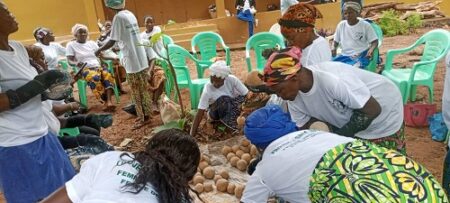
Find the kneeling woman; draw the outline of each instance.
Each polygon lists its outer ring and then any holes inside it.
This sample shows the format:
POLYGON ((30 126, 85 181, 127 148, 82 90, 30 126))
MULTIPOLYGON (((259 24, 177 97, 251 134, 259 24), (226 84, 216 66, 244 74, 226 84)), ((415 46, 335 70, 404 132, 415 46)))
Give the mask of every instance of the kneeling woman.
POLYGON ((211 65, 210 70, 211 73, 210 80, 204 87, 198 107, 198 111, 192 126, 191 133, 194 136, 197 132, 198 127, 204 115, 205 111, 208 111, 209 117, 213 120, 220 120, 225 125, 233 130, 237 130, 237 118, 240 114, 241 109, 241 105, 244 101, 248 91, 245 85, 237 78, 233 75, 230 75, 230 67, 226 65, 226 61, 218 61, 211 65))
POLYGON ((115 81, 113 77, 109 71, 105 68, 101 66, 94 52, 98 49, 98 45, 92 41, 87 41, 88 35, 88 30, 86 26, 81 24, 77 24, 72 28, 72 32, 76 39, 76 41, 72 41, 67 44, 66 55, 68 60, 71 65, 75 65, 81 68, 82 64, 86 63, 86 68, 83 69, 81 75, 87 82, 92 91, 96 97, 98 99, 105 103, 105 110, 114 110, 115 106, 112 102, 111 98, 113 94, 113 88, 115 81))
POLYGON ((326 132, 306 130, 297 131, 296 124, 291 120, 289 115, 283 112, 280 107, 271 105, 260 109, 254 112, 247 118, 244 130, 245 136, 260 149, 264 150, 262 154, 262 160, 256 165, 256 169, 248 181, 241 202, 266 202, 270 196, 276 196, 292 203, 325 202, 449 202, 440 184, 427 169, 405 156, 396 151, 380 147, 367 141, 363 141, 326 132))
POLYGON ((200 160, 200 151, 195 139, 183 131, 175 129, 170 129, 159 132, 148 141, 144 151, 134 153, 124 152, 107 152, 96 156, 88 160, 82 165, 80 173, 49 197, 42 203, 89 202, 137 202, 160 203, 191 202, 189 182, 195 174, 200 160))

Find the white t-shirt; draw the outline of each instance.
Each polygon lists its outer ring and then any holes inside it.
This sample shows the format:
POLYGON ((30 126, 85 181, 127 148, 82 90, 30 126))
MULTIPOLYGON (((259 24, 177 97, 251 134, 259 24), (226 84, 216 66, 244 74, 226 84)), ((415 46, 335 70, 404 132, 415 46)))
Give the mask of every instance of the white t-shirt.
POLYGON ((215 88, 211 82, 206 83, 203 90, 198 107, 198 109, 203 109, 205 110, 209 108, 209 105, 213 104, 219 97, 224 96, 229 96, 233 98, 234 98, 241 95, 243 96, 247 94, 248 90, 246 86, 237 78, 233 75, 229 75, 225 80, 223 85, 219 88, 215 88))
POLYGON ((318 38, 313 41, 311 45, 307 46, 306 48, 302 50, 302 54, 301 61, 302 66, 306 66, 313 65, 318 63, 327 61, 331 61, 332 57, 331 50, 328 41, 324 38, 320 36, 318 38))
MULTIPOLYGON (((137 203, 141 202, 152 203, 158 203, 157 197, 157 193, 149 183, 144 190, 137 194, 131 193, 127 191, 135 191, 131 188, 122 187, 128 183, 133 182, 141 165, 137 161, 133 161, 127 156, 119 157, 125 152, 115 151, 112 152, 105 152, 95 156, 85 161, 81 166, 80 173, 75 176, 65 184, 68 196, 72 202, 81 203, 114 203, 118 202, 123 203, 137 203)), ((132 157, 134 155, 128 154, 132 157)))
POLYGON ((56 69, 58 68, 58 63, 59 57, 64 57, 66 52, 66 49, 58 43, 52 42, 47 46, 39 42, 38 42, 33 45, 40 47, 41 47, 44 53, 46 62, 49 70, 56 69))
POLYGON ((442 113, 444 121, 448 129, 450 129, 450 50, 446 58, 446 69, 444 86, 443 90, 442 105, 442 113))
MULTIPOLYGON (((13 109, 0 112, 0 146, 5 147, 16 146, 30 143, 47 134, 48 130, 47 125, 44 119, 41 105, 41 98, 39 94, 25 103, 13 109)), ((15 50, 13 51, 6 51, 0 50, 0 93, 4 93, 8 90, 15 90, 33 79, 37 75, 37 71, 29 64, 29 57, 23 45, 15 41, 9 41, 9 46, 15 50)))
POLYGON ((254 172, 247 182, 246 187, 241 202, 248 203, 256 203, 267 202, 268 198, 275 195, 282 198, 286 201, 293 203, 306 203, 310 202, 308 195, 310 179, 317 164, 325 153, 338 145, 354 141, 354 139, 325 132, 305 130, 291 133, 280 138, 271 143, 264 151, 262 160, 258 164, 254 172))
POLYGON ((378 38, 375 32, 371 26, 370 23, 360 18, 359 17, 359 22, 352 26, 348 24, 347 20, 341 21, 337 26, 336 31, 334 37, 334 41, 338 42, 342 50, 342 55, 347 56, 355 56, 368 49, 370 45, 370 43, 378 38))
POLYGON ((123 55, 122 62, 123 63, 127 73, 136 73, 148 68, 148 63, 145 50, 143 46, 141 46, 143 43, 139 33, 139 28, 137 20, 133 13, 127 10, 122 10, 115 15, 112 23, 111 40, 117 41, 123 55))
POLYGON ((383 76, 367 71, 354 68, 350 65, 338 62, 324 62, 314 65, 312 65, 317 67, 309 68, 312 71, 314 82, 312 89, 307 94, 300 91, 294 101, 288 101, 289 110, 292 118, 300 127, 304 125, 313 117, 331 124, 337 127, 343 127, 349 120, 353 113, 353 109, 361 109, 372 95, 381 106, 381 113, 374 119, 369 127, 365 130, 358 132, 355 136, 366 139, 372 139, 384 137, 391 135, 400 129, 403 122, 403 106, 402 97, 397 87, 389 80, 383 76))
POLYGON ((53 105, 54 101, 50 100, 47 100, 42 102, 42 106, 44 117, 45 120, 48 126, 49 130, 50 131, 54 133, 56 134, 57 136, 60 130, 60 122, 56 116, 53 112, 53 105))
POLYGON ((98 45, 93 41, 89 40, 84 43, 80 43, 76 41, 72 41, 67 44, 66 55, 67 56, 74 56, 78 62, 80 62, 87 63, 87 67, 100 67, 100 64, 97 57, 96 58, 95 51, 99 48, 98 45))
MULTIPOLYGON (((153 47, 145 47, 145 49, 147 56, 149 60, 156 58, 159 58, 159 55, 163 55, 164 53, 163 54, 164 47, 162 39, 159 39, 156 44, 153 45, 153 47)), ((141 39, 143 40, 144 44, 150 45, 150 43, 149 38, 155 34, 160 33, 162 32, 160 27, 158 26, 154 26, 152 32, 148 33, 145 31, 143 31, 140 35, 141 39)))
POLYGON ((281 15, 282 15, 287 11, 289 7, 298 3, 298 0, 281 0, 280 5, 281 15))

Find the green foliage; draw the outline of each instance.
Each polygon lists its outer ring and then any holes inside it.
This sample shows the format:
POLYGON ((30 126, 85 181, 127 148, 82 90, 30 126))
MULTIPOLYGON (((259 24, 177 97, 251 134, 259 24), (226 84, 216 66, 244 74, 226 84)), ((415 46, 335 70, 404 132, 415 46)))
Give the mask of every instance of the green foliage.
POLYGON ((406 23, 409 29, 416 29, 422 26, 423 22, 422 20, 422 16, 420 15, 421 14, 415 13, 413 14, 406 19, 406 23))
POLYGON ((391 36, 407 34, 411 31, 412 31, 422 26, 422 22, 420 14, 416 13, 410 16, 405 20, 400 19, 400 13, 392 9, 385 11, 382 12, 382 15, 378 22, 385 36, 391 36))
POLYGON ((177 129, 184 130, 187 122, 187 119, 183 118, 181 119, 175 120, 161 126, 156 127, 153 129, 153 133, 157 133, 164 130, 176 128, 177 129))

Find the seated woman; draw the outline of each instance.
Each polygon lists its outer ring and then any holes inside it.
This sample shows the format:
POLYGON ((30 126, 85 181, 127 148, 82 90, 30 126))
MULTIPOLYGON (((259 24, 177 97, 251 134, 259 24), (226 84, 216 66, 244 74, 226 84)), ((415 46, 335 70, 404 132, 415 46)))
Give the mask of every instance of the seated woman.
POLYGON ((37 42, 33 45, 40 47, 43 51, 45 56, 45 61, 47 62, 49 71, 50 70, 57 69, 58 67, 58 61, 60 57, 64 57, 66 52, 66 49, 58 43, 55 43, 55 38, 52 31, 49 28, 39 27, 34 30, 33 34, 37 42))
POLYGON ((49 197, 42 202, 44 203, 96 202, 109 202, 164 203, 193 202, 190 192, 195 193, 189 186, 189 182, 195 174, 200 160, 200 151, 195 139, 187 133, 177 129, 170 129, 159 132, 148 141, 147 145, 143 151, 133 153, 129 152, 107 152, 96 156, 84 162, 80 172, 71 180, 49 197))
POLYGON ((72 41, 67 44, 67 51, 66 55, 68 60, 71 65, 75 65, 81 68, 86 63, 86 67, 81 71, 81 76, 86 80, 89 86, 96 97, 98 99, 105 104, 104 110, 109 111, 113 111, 115 108, 111 98, 113 94, 113 88, 115 84, 114 78, 111 74, 106 68, 101 66, 98 59, 95 54, 95 52, 99 47, 95 42, 91 41, 87 41, 88 35, 88 30, 86 26, 81 24, 77 24, 72 27, 72 34, 75 36, 76 40, 72 41))
POLYGON ((298 131, 295 123, 291 120, 289 115, 285 113, 277 106, 267 106, 252 113, 247 119, 244 129, 245 136, 262 151, 262 159, 256 166, 255 170, 247 182, 241 202, 266 202, 270 196, 277 196, 291 203, 322 202, 449 202, 440 184, 429 171, 413 160, 393 150, 389 150, 372 143, 326 132, 307 130, 298 131))
POLYGON ((208 111, 208 114, 211 119, 220 121, 229 128, 236 130, 237 128, 237 119, 240 114, 241 109, 241 105, 244 101, 247 94, 249 92, 246 86, 237 78, 233 75, 231 75, 230 67, 226 65, 226 61, 217 61, 210 66, 210 82, 206 83, 203 89, 198 107, 198 111, 194 120, 191 130, 191 135, 196 135, 198 127, 204 115, 205 111, 208 111))
POLYGON ((336 30, 334 37, 334 44, 332 50, 332 56, 335 57, 333 60, 356 66, 360 68, 365 68, 370 63, 375 49, 378 45, 378 38, 374 30, 371 26, 370 23, 358 17, 361 11, 361 5, 356 2, 349 1, 349 2, 344 3, 344 13, 345 19, 338 24, 336 30), (339 45, 342 50, 341 55, 336 56, 336 52, 339 45))
POLYGON ((254 23, 257 25, 257 19, 255 19, 256 9, 256 1, 254 0, 236 0, 235 6, 237 11, 237 17, 238 19, 243 21, 248 22, 248 30, 249 38, 253 35, 254 23))

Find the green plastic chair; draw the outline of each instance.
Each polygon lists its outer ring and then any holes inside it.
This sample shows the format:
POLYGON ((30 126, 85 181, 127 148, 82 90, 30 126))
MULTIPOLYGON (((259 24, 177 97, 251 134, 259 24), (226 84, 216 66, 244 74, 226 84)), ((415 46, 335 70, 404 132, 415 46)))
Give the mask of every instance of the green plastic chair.
MULTIPOLYGON (((87 83, 88 82, 83 79, 79 79, 77 82, 78 91, 80 104, 85 108, 88 109, 87 90, 86 92, 87 83)), ((69 67, 72 67, 74 72, 77 72, 78 70, 76 67, 70 66, 67 60, 66 59, 64 60, 60 60, 59 63, 62 69, 66 71, 68 71, 69 67)), ((111 60, 103 60, 103 62, 107 64, 109 72, 114 76, 114 71, 113 64, 111 60)), ((120 103, 120 94, 116 83, 113 88, 113 89, 117 104, 120 103)))
POLYGON ((376 34, 378 38, 378 47, 374 50, 372 58, 366 69, 372 72, 376 72, 377 71, 379 55, 379 48, 381 47, 383 39, 383 33, 381 28, 374 22, 372 22, 370 23, 376 34))
POLYGON ((75 128, 64 128, 60 129, 59 133, 59 137, 62 137, 68 135, 66 136, 74 137, 78 136, 80 133, 79 128, 77 127, 73 127, 75 128))
MULTIPOLYGON (((160 66, 163 69, 166 76, 165 85, 165 91, 166 95, 170 98, 171 93, 173 88, 173 81, 175 81, 171 78, 169 77, 171 76, 167 61, 163 60, 165 59, 157 59, 156 64, 160 66)), ((174 44, 174 43, 171 37, 167 35, 164 34, 163 37, 163 41, 164 47, 168 46, 170 44, 174 44)), ((164 53, 164 56, 168 58, 167 53, 164 53)))
POLYGON ((266 49, 270 48, 274 48, 278 46, 282 49, 285 48, 285 44, 282 36, 273 33, 267 32, 261 32, 256 34, 249 38, 246 44, 246 60, 248 71, 249 73, 252 69, 252 66, 250 58, 250 50, 253 49, 255 53, 256 59, 256 69, 260 71, 262 71, 264 68, 266 61, 266 59, 262 56, 262 52, 266 49))
POLYGON ((192 38, 191 42, 191 46, 192 52, 197 59, 203 61, 200 63, 198 63, 197 68, 198 78, 203 78, 204 70, 208 68, 212 64, 211 59, 217 56, 217 44, 220 44, 225 51, 226 55, 226 62, 229 66, 231 62, 230 49, 224 42, 224 41, 220 35, 214 32, 209 31, 207 32, 202 32, 198 33, 192 38), (200 54, 197 53, 196 47, 198 47, 200 54))
POLYGON ((409 97, 413 102, 415 99, 417 86, 420 85, 427 86, 429 91, 429 102, 433 103, 433 96, 434 84, 433 82, 436 65, 439 61, 441 59, 446 55, 450 45, 450 34, 448 31, 441 29, 435 29, 425 34, 421 37, 412 45, 406 48, 401 49, 389 50, 386 55, 386 59, 385 70, 381 73, 394 82, 400 89, 403 99, 405 105, 409 97), (393 60, 394 56, 400 54, 410 51, 420 45, 424 44, 424 50, 419 62, 414 63, 411 68, 397 69, 393 69, 393 60))
MULTIPOLYGON (((175 71, 177 82, 180 89, 189 88, 190 94, 191 105, 191 109, 197 109, 202 90, 204 86, 209 80, 204 78, 196 79, 191 79, 188 67, 186 63, 187 58, 197 63, 200 62, 196 58, 191 55, 187 50, 175 44, 169 44, 168 47, 169 59, 175 71)), ((169 77, 174 77, 169 72, 169 77)))

